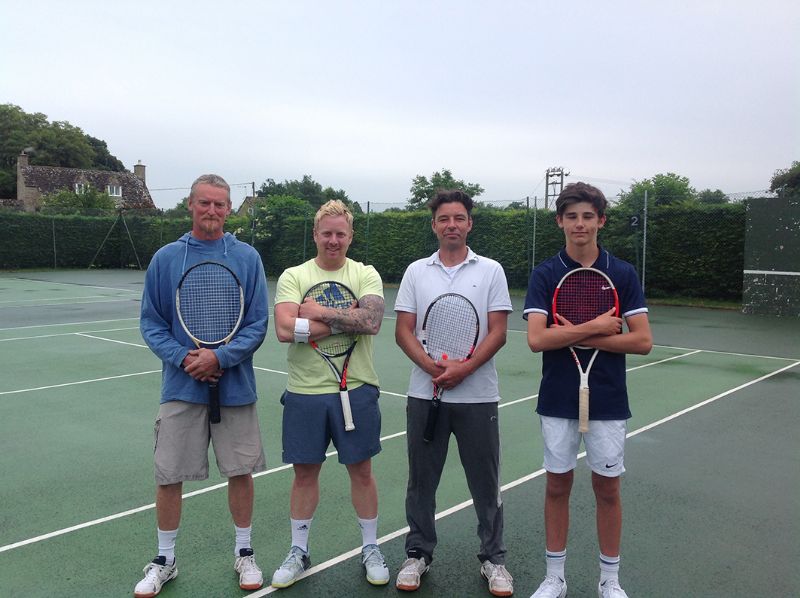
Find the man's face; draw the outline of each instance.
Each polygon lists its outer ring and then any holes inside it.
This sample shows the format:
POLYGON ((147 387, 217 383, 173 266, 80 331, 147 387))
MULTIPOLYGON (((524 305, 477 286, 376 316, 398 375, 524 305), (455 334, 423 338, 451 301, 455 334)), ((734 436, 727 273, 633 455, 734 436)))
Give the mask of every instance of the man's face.
POLYGON ((463 204, 459 202, 450 202, 441 204, 434 214, 432 220, 432 228, 438 239, 441 248, 450 249, 458 249, 466 246, 467 236, 472 228, 472 220, 463 204))
POLYGON ((318 252, 318 257, 324 264, 341 265, 344 261, 353 237, 352 229, 344 215, 338 216, 325 216, 320 219, 313 232, 313 236, 318 252))
POLYGON ((200 184, 195 187, 193 196, 189 197, 188 206, 193 222, 192 235, 201 240, 215 240, 221 238, 224 233, 224 223, 231 210, 231 206, 228 193, 225 189, 207 184, 200 184))
POLYGON ((556 218, 559 227, 564 231, 567 243, 578 246, 596 244, 598 231, 604 226, 606 220, 605 216, 599 218, 595 207, 589 202, 579 202, 568 205, 562 215, 556 218))

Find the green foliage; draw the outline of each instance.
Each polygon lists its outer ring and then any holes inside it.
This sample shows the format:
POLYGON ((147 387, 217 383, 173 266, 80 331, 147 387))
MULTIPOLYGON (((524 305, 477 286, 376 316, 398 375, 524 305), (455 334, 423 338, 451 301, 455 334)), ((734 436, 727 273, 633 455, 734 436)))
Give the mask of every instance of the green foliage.
MULTIPOLYGON (((685 297, 722 300, 741 300, 745 222, 745 203, 703 204, 696 202, 654 207, 649 213, 647 257, 647 297, 685 297)), ((169 219, 159 216, 125 212, 125 227, 115 214, 101 217, 30 214, 0 211, 0 228, 6 241, 0 245, 0 268, 45 267, 87 267, 100 247, 104 245, 95 262, 96 267, 137 267, 137 259, 145 266, 159 247, 174 240, 191 228, 189 218, 169 219), (135 253, 127 234, 129 229, 135 244, 135 253)), ((526 288, 531 268, 557 252, 564 244, 563 232, 557 227, 553 211, 513 209, 505 210, 476 210, 468 244, 476 252, 502 263, 511 288, 526 288), (535 248, 533 244, 536 221, 535 248)), ((353 259, 374 265, 386 283, 398 283, 410 262, 430 255, 439 247, 427 213, 422 211, 385 212, 354 215, 354 240, 348 255, 353 259)), ((274 280, 286 269, 317 254, 311 235, 314 211, 302 200, 287 196, 263 199, 254 218, 229 216, 225 229, 235 232, 241 240, 253 243, 260 253, 269 277, 274 280)), ((642 227, 630 228, 628 218, 631 212, 625 205, 609 209, 607 223, 600 233, 600 244, 641 271, 642 227)))
POLYGON ((172 208, 165 210, 163 214, 164 218, 189 218, 190 216, 188 209, 188 197, 185 197, 180 201, 172 208))
POLYGON ((457 189, 462 191, 474 199, 476 197, 482 194, 484 190, 479 184, 471 183, 467 183, 459 179, 455 179, 449 169, 443 169, 442 171, 434 172, 429 179, 422 175, 417 175, 412 181, 410 192, 411 196, 408 200, 407 209, 412 210, 424 209, 427 202, 434 197, 437 191, 443 189, 457 189))
POLYGON ((727 195, 719 189, 713 191, 710 189, 706 189, 697 193, 696 199, 699 203, 708 204, 719 204, 728 203, 729 200, 727 195))
POLYGON ((0 104, 0 197, 16 197, 16 161, 22 150, 29 154, 30 164, 121 171, 125 170, 123 164, 109 152, 105 142, 85 134, 81 129, 65 121, 49 122, 46 115, 40 113, 28 114, 15 104, 0 104))
POLYGON ((645 191, 647 191, 649 205, 660 206, 689 201, 693 199, 696 193, 690 185, 689 178, 672 173, 657 174, 651 178, 636 182, 631 187, 629 191, 622 193, 620 204, 639 207, 643 206, 645 191))
POLYGON ((78 193, 68 190, 64 190, 51 194, 47 194, 41 197, 42 212, 47 213, 58 213, 62 214, 75 213, 80 213, 85 210, 116 210, 116 203, 107 193, 98 191, 90 186, 84 192, 78 193))
POLYGON ((770 191, 777 192, 780 194, 800 194, 800 161, 793 161, 792 165, 788 168, 776 170, 771 180, 770 191))
POLYGON ((265 181, 257 192, 257 196, 265 198, 273 196, 291 196, 305 201, 313 207, 315 211, 329 200, 340 200, 350 207, 351 203, 344 189, 335 190, 329 186, 324 188, 309 175, 304 175, 302 180, 286 180, 282 183, 277 183, 272 178, 265 181))

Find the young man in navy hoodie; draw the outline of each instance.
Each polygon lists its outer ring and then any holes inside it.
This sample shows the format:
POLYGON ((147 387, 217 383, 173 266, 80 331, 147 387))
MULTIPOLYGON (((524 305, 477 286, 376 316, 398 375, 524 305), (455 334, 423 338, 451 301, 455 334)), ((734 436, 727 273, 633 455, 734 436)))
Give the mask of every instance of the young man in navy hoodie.
POLYGON ((220 176, 202 175, 192 184, 187 206, 192 216, 192 231, 163 247, 155 254, 147 270, 141 310, 140 329, 145 342, 162 361, 162 386, 159 412, 155 424, 155 447, 154 451, 158 537, 157 557, 144 568, 144 578, 134 587, 135 598, 151 598, 159 593, 164 583, 176 577, 175 544, 181 513, 183 480, 205 480, 208 476, 208 445, 212 444, 221 475, 228 478, 228 501, 235 528, 234 566, 242 590, 257 590, 263 583, 262 573, 255 561, 250 541, 254 491, 252 473, 265 470, 266 466, 255 403, 257 399, 252 357, 265 338, 268 314, 267 286, 262 261, 255 249, 224 230, 225 221, 231 210, 230 187, 220 176), (239 278, 245 292, 245 310, 239 331, 229 343, 213 349, 197 349, 182 328, 176 314, 175 293, 183 274, 189 267, 204 261, 220 262, 229 267, 239 278), (208 416, 208 385, 210 381, 219 381, 222 415, 220 423, 210 424, 208 416))

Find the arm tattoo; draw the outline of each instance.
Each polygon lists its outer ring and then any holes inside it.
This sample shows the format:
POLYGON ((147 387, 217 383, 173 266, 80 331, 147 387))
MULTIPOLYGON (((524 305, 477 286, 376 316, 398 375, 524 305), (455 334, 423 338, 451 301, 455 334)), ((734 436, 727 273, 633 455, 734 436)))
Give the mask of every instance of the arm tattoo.
POLYGON ((357 308, 331 310, 332 315, 324 320, 327 324, 345 332, 373 335, 379 332, 385 308, 384 299, 375 295, 367 295, 361 299, 357 308))

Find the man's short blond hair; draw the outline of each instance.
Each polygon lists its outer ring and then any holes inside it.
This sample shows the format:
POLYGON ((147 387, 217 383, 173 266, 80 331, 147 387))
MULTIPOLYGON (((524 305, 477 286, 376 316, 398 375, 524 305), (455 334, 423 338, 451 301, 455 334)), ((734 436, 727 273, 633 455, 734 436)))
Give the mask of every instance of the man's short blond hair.
POLYGON ((340 216, 345 216, 346 220, 352 232, 353 228, 353 216, 346 204, 340 200, 330 200, 319 208, 314 217, 314 229, 317 229, 319 223, 322 218, 329 216, 333 217, 340 216))

